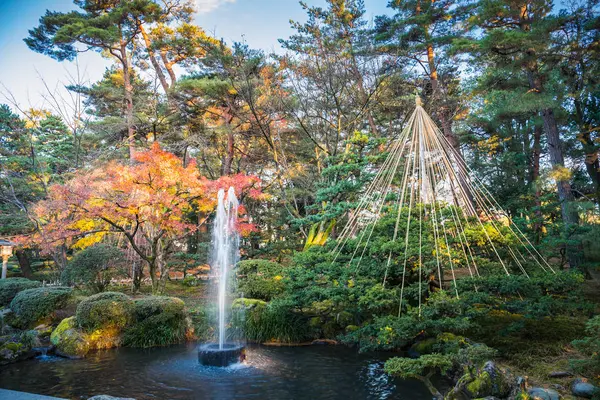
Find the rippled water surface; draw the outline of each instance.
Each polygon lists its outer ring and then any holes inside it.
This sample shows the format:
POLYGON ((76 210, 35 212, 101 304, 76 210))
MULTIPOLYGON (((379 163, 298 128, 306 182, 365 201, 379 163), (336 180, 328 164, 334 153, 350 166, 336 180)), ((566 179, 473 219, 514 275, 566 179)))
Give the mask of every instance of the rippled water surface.
POLYGON ((68 360, 54 357, 37 359, 0 367, 0 388, 11 389, 78 400, 97 394, 144 399, 324 399, 396 399, 419 400, 432 399, 426 390, 418 381, 402 381, 389 378, 382 372, 383 360, 382 355, 361 355, 350 349, 339 346, 277 347, 250 347, 247 352, 247 363, 227 368, 204 367, 198 364, 196 346, 190 345, 145 350, 124 348, 101 352, 83 360, 68 360))

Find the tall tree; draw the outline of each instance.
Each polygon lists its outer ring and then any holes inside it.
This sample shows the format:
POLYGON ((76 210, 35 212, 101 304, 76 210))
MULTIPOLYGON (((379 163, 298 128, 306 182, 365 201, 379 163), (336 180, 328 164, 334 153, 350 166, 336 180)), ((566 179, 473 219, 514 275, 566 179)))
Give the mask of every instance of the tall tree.
MULTIPOLYGON (((562 218, 568 233, 579 221, 570 182, 571 173, 565 166, 565 159, 561 129, 557 116, 562 111, 560 100, 562 93, 553 90, 553 68, 557 64, 550 48, 552 30, 557 28, 551 21, 552 2, 548 0, 522 0, 515 2, 507 2, 500 0, 485 0, 474 3, 473 15, 469 22, 474 30, 471 40, 457 41, 458 45, 463 44, 483 66, 497 70, 493 75, 498 79, 503 80, 501 70, 510 76, 521 76, 527 86, 514 87, 516 99, 534 115, 539 114, 543 123, 543 130, 546 136, 547 148, 560 203, 562 218)), ((577 249, 568 249, 570 263, 574 268, 579 262, 577 249)))
POLYGON ((33 50, 59 60, 73 60, 79 51, 91 50, 107 52, 118 61, 123 72, 123 105, 125 113, 128 133, 127 142, 131 159, 134 155, 136 130, 134 121, 133 108, 134 89, 132 82, 131 52, 136 39, 141 32, 141 24, 146 23, 151 23, 161 18, 163 10, 155 1, 147 0, 136 0, 132 1, 122 0, 76 0, 75 4, 80 7, 81 11, 73 11, 66 13, 46 11, 45 15, 40 18, 40 25, 29 31, 29 37, 25 39, 26 44, 33 50))

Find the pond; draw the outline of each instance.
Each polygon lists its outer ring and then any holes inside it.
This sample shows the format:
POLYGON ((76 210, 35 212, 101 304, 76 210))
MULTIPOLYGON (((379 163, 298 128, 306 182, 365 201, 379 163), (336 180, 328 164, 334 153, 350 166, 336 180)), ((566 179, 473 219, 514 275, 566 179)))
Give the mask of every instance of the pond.
POLYGON ((149 350, 125 348, 102 351, 82 360, 70 360, 53 357, 34 359, 0 368, 0 388, 11 389, 72 399, 80 399, 99 394, 134 398, 138 400, 149 399, 323 399, 387 399, 428 400, 432 397, 419 381, 404 381, 391 378, 383 373, 383 362, 386 356, 381 354, 371 355, 359 354, 352 349, 340 346, 281 347, 249 346, 246 363, 224 368, 199 366, 195 344, 148 349, 149 350))

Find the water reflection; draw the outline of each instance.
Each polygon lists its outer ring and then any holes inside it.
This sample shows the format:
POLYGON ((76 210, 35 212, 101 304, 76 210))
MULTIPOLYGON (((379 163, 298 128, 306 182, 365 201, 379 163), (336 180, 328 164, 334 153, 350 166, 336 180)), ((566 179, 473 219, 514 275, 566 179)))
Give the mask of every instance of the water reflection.
POLYGON ((419 400, 432 398, 418 381, 402 381, 390 378, 383 373, 383 363, 381 356, 361 355, 350 349, 339 347, 249 347, 247 362, 224 368, 200 366, 194 345, 144 350, 140 349, 122 349, 99 352, 84 360, 66 360, 53 357, 41 358, 0 368, 0 387, 74 399, 86 398, 96 394, 106 394, 122 397, 132 397, 138 399, 213 399, 217 400, 240 399, 401 399, 419 400))

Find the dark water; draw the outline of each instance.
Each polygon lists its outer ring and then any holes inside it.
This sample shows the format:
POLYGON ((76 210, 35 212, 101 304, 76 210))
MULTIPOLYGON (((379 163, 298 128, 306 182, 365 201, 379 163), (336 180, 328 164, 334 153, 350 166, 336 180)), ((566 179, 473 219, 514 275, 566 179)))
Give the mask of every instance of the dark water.
POLYGON ((329 399, 385 399, 428 400, 432 397, 419 381, 403 381, 390 378, 383 373, 383 357, 357 354, 354 350, 338 346, 280 347, 252 347, 247 350, 247 363, 227 368, 206 367, 198 365, 196 347, 191 345, 144 350, 123 348, 101 352, 83 360, 68 360, 54 357, 37 359, 0 367, 0 388, 11 389, 72 399, 81 399, 97 394, 144 399, 308 399, 312 400, 329 399))

